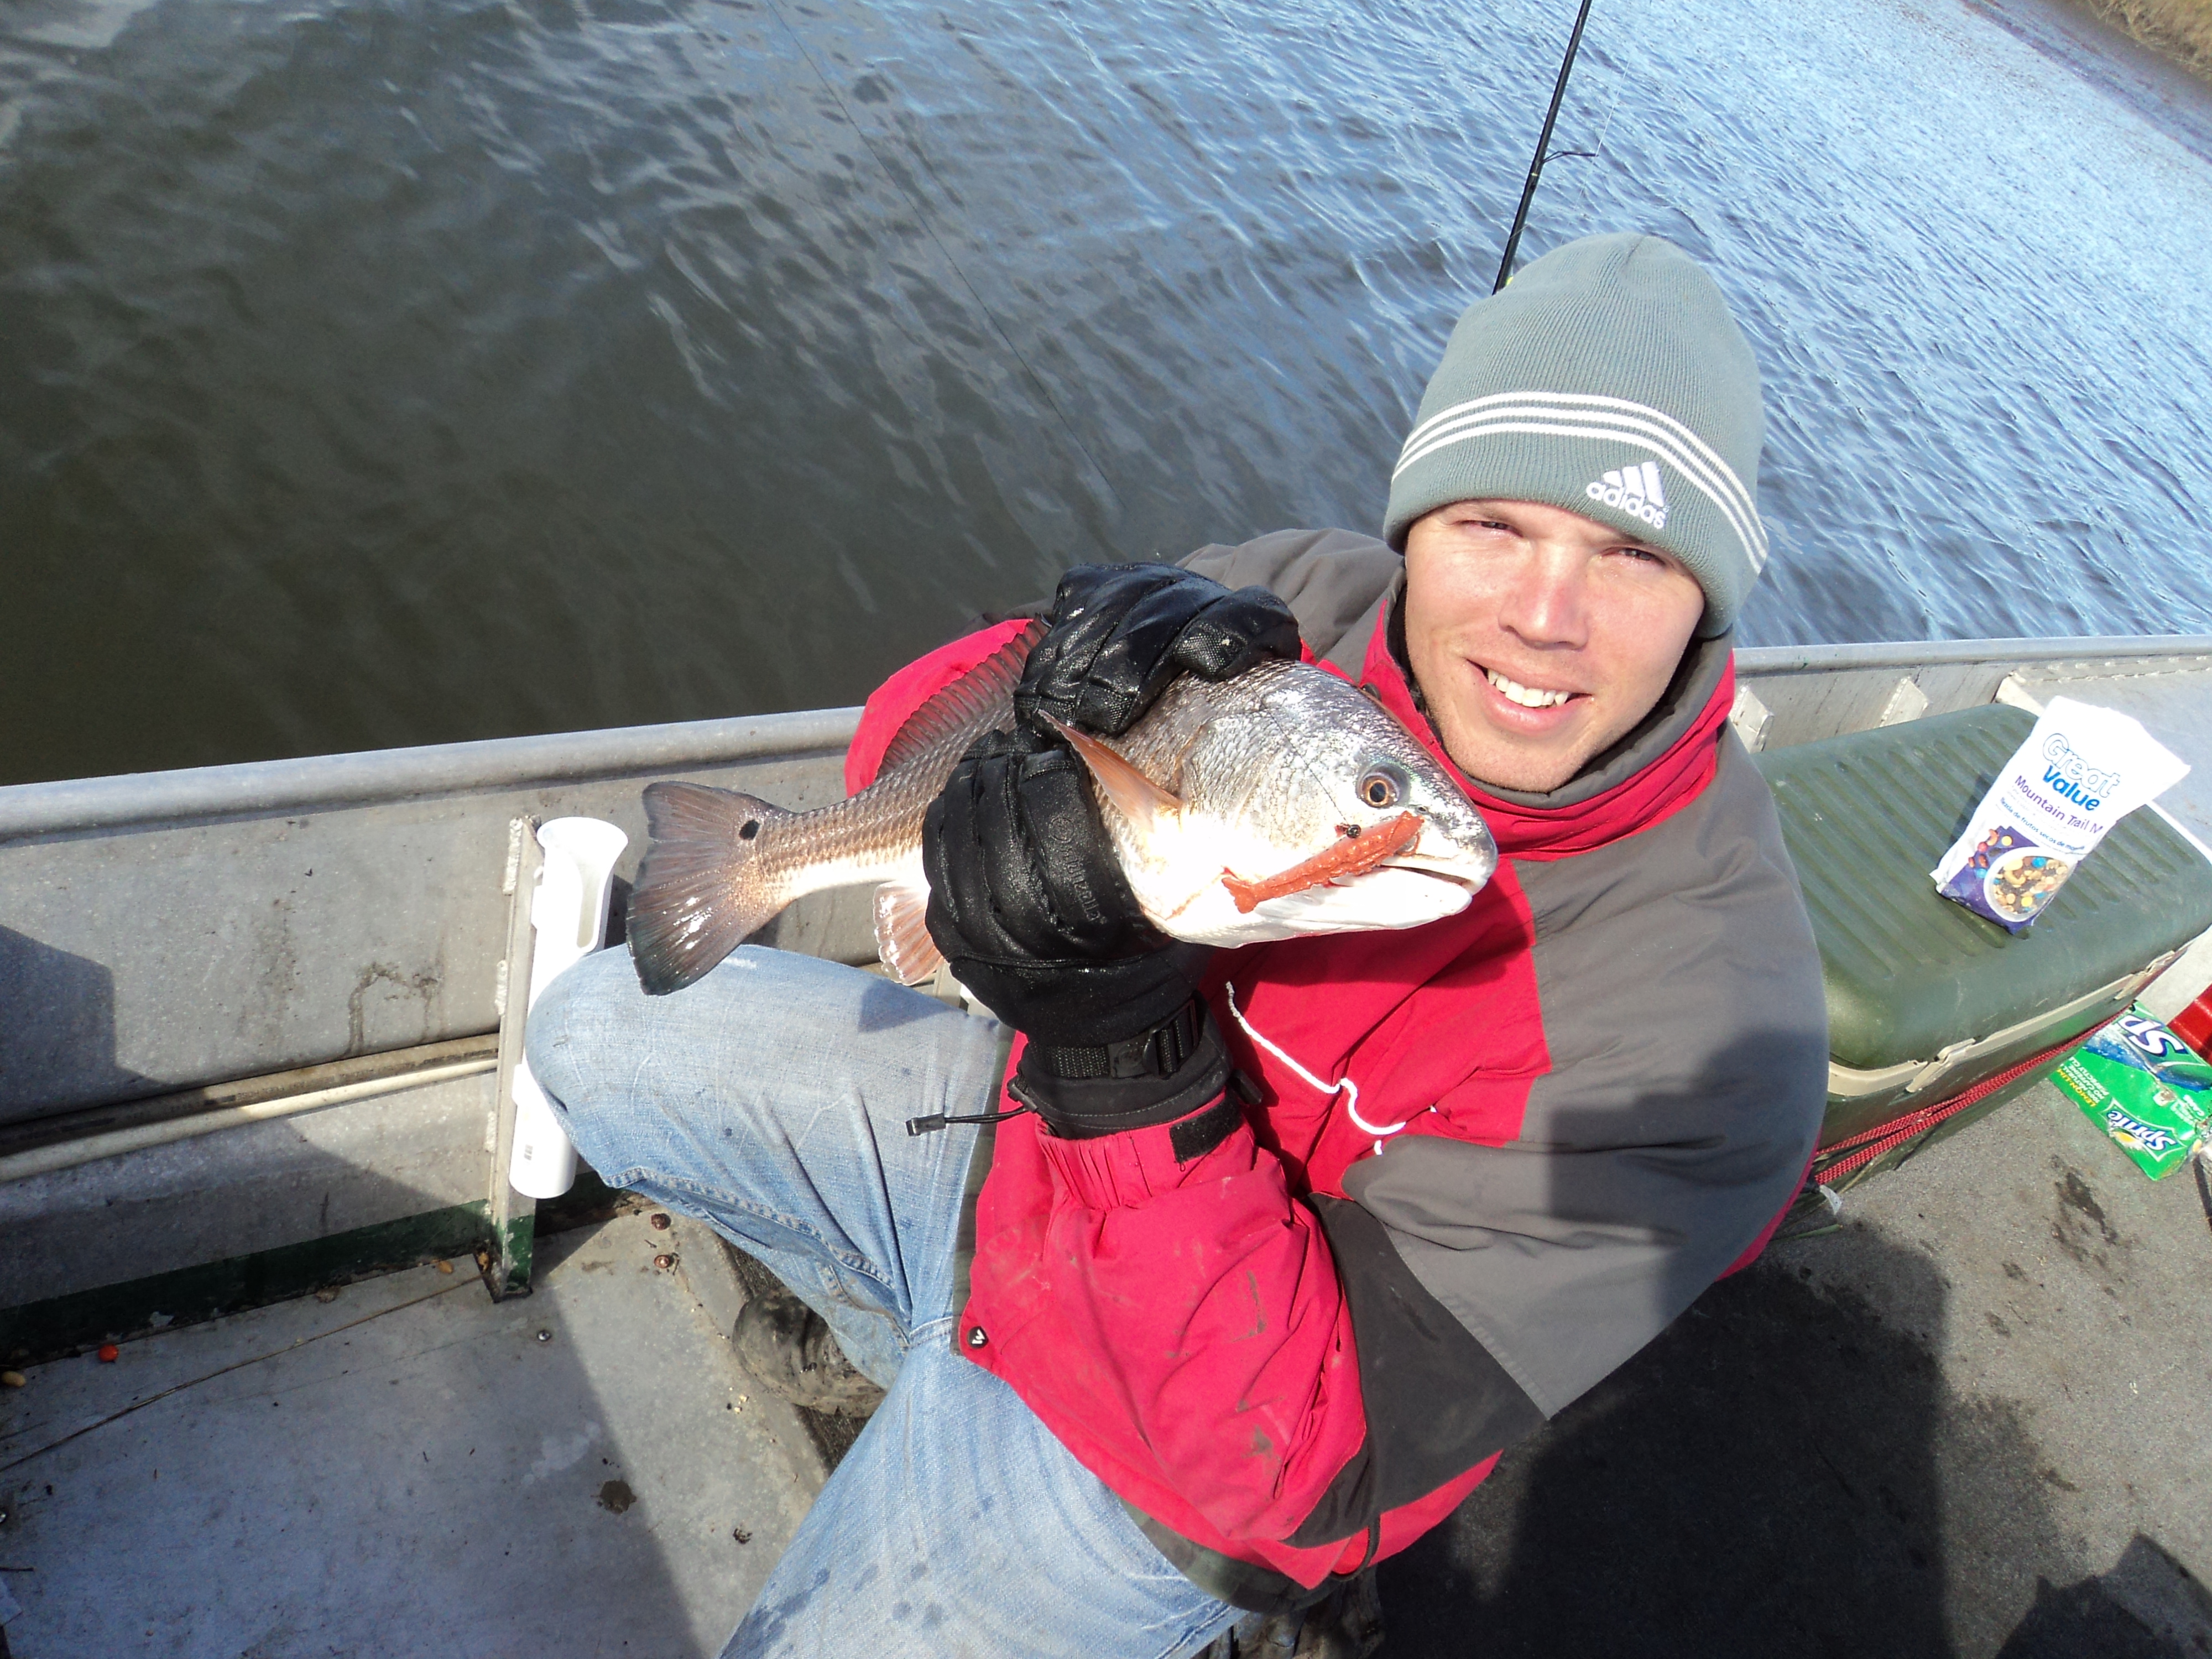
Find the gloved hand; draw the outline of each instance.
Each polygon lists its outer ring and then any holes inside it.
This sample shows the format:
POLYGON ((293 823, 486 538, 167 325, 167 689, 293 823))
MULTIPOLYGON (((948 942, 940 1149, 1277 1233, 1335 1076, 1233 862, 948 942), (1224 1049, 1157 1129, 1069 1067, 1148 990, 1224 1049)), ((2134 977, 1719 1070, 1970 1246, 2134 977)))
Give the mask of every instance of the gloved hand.
POLYGON ((1120 736, 1135 724, 1174 678, 1187 671, 1214 682, 1230 679, 1266 657, 1299 658, 1300 641, 1295 619, 1283 601, 1262 587, 1231 591, 1195 573, 1170 565, 1078 566, 1063 577, 1048 618, 1049 631, 1031 652, 1013 701, 1019 721, 1048 734, 1042 715, 1102 736, 1120 736))
POLYGON ((1057 739, 1046 717, 1108 737, 1125 733, 1181 672, 1225 680, 1267 656, 1297 657, 1301 646, 1294 618, 1280 599, 1261 587, 1232 592, 1211 580, 1171 566, 1079 567, 1065 576, 1015 695, 1015 732, 988 734, 972 747, 928 813, 923 840, 930 932, 958 977, 1002 1018, 1029 1036, 1014 1086, 1054 1133, 1074 1139, 1176 1120, 1218 1096, 1230 1073, 1225 1053, 1194 990, 1210 949, 1168 939, 1142 916, 1108 839, 1080 761, 1057 739))
POLYGON ((1030 1037, 1015 1076, 1015 1091, 1056 1133, 1078 1139, 1176 1120, 1218 1096, 1229 1073, 1225 1054, 1194 991, 1211 948, 1167 939, 1142 915, 1107 839, 1079 761, 1066 747, 1019 726, 1012 733, 987 733, 963 758, 927 813, 922 851, 930 893, 927 924, 957 976, 1000 1018, 1030 1037))
POLYGON ((1210 949, 1170 940, 1144 917, 1108 840, 1079 759, 1063 744, 1018 726, 1013 732, 988 732, 971 747, 927 813, 923 840, 930 933, 960 980, 1000 1018, 1038 1042, 1079 1046, 1113 1042, 1157 1026, 1190 998, 1210 949))

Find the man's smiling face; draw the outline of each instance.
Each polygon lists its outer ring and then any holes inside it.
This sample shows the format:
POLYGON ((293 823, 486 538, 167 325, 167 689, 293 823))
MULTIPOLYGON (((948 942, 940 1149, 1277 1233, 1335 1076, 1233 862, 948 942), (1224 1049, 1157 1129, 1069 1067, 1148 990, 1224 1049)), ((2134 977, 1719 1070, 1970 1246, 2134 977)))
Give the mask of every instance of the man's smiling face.
POLYGON ((1539 503, 1490 501, 1453 503, 1418 520, 1407 532, 1405 627, 1410 662, 1449 756, 1472 780, 1515 790, 1541 793, 1557 788, 1640 722, 1663 694, 1705 609, 1700 586, 1674 558, 1580 514, 1539 503))

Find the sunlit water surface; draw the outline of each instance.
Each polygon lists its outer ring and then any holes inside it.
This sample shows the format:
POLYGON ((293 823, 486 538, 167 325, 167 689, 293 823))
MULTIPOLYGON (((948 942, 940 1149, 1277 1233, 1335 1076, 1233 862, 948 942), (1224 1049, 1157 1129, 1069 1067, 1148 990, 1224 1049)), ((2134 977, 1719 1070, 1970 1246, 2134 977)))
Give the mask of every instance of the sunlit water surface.
MULTIPOLYGON (((14 0, 0 15, 0 499, 9 651, 0 684, 0 781, 848 702, 974 613, 1037 596, 1076 561, 1168 555, 1289 525, 1375 526, 1397 444, 1451 321, 1490 283, 1571 4, 1306 3, 514 3, 478 0, 14 0)), ((1747 642, 2212 630, 2212 124, 2167 82, 1956 1, 1848 0, 1826 7, 1601 0, 1556 143, 1600 155, 1553 165, 1524 252, 1598 229, 1659 231, 1711 264, 1766 370, 1771 429, 1762 495, 1778 551, 1741 629, 1747 642)))

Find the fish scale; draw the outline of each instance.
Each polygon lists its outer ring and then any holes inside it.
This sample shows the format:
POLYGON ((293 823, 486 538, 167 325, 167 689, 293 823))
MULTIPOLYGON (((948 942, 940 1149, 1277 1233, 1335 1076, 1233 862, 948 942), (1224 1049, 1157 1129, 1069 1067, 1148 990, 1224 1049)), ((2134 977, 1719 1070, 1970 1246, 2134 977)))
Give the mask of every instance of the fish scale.
MULTIPOLYGON (((1219 817, 1251 818, 1285 842, 1332 834, 1338 819, 1320 780, 1330 760, 1346 765, 1353 750, 1378 751, 1407 742, 1395 720, 1363 696, 1343 697, 1343 683, 1303 664, 1267 661, 1218 686, 1187 676, 1172 683, 1156 704, 1153 714, 1124 738, 1100 739, 1155 782, 1186 800, 1201 800, 1219 817)), ((1125 864, 1149 861, 1126 817, 1109 817, 1107 827, 1125 864)))

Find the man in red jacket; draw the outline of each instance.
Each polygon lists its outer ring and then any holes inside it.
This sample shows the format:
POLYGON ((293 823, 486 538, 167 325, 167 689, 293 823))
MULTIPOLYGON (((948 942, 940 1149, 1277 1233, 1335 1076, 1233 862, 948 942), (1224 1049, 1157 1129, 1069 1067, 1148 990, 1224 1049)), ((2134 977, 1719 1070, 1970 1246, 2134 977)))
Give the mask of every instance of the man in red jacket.
MULTIPOLYGON (((849 972, 750 948, 681 995, 649 1003, 604 964, 563 979, 532 1017, 531 1061, 600 1173, 708 1218, 770 1263, 889 1395, 730 1644, 728 1653, 1188 1654, 1246 1617, 1291 1615, 1449 1514, 1509 1445, 1620 1365, 1765 1236, 1802 1176, 1824 1100, 1826 1045, 1818 960, 1765 787, 1729 732, 1731 625, 1766 556, 1754 500, 1761 424, 1755 363, 1709 277, 1664 241, 1620 235, 1563 247, 1462 319, 1396 465, 1383 539, 1291 532, 1160 566, 1072 572, 1024 676, 1015 730, 978 744, 930 813, 931 931, 961 978, 1017 1034, 1007 1068, 984 1025, 849 972), (1214 953, 1163 939, 1134 908, 1073 760, 1044 718, 1113 735, 1181 672, 1225 678, 1261 656, 1301 652, 1356 681, 1455 771, 1499 841, 1499 873, 1462 914, 1407 932, 1303 939, 1214 953), (917 1107, 987 1123, 905 1137, 917 1107)), ((847 767, 860 787, 913 708, 1004 642, 1005 627, 958 641, 898 675, 870 703, 847 767)))

